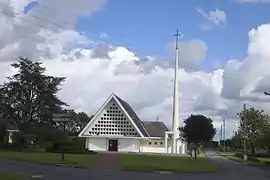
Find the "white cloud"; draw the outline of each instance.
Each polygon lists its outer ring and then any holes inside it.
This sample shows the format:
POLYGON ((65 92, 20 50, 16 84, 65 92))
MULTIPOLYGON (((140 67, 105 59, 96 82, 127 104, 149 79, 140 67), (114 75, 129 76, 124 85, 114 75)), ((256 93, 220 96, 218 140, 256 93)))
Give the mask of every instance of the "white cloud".
POLYGON ((206 24, 202 24, 201 27, 203 30, 207 30, 210 29, 214 26, 222 26, 226 24, 227 20, 227 16, 225 12, 225 11, 219 9, 215 9, 214 11, 205 12, 204 10, 200 8, 196 8, 197 12, 203 16, 206 20, 207 22, 206 24))
POLYGON ((103 39, 107 39, 109 37, 107 33, 104 32, 100 34, 100 38, 103 39))
MULTIPOLYGON (((4 81, 4 78, 12 73, 12 69, 7 65, 21 55, 26 55, 35 60, 43 60, 48 74, 68 77, 59 95, 62 99, 70 104, 72 108, 92 114, 113 91, 131 104, 138 113, 142 120, 155 120, 157 116, 163 121, 170 126, 172 117, 173 75, 172 61, 166 61, 151 57, 140 57, 126 48, 103 43, 97 45, 93 48, 82 48, 79 44, 92 44, 91 40, 73 30, 71 24, 76 22, 78 14, 84 15, 92 13, 102 8, 102 4, 82 0, 64 9, 60 7, 60 0, 54 7, 51 3, 46 4, 58 10, 56 23, 63 22, 68 16, 71 20, 68 26, 61 26, 63 31, 53 31, 48 22, 45 27, 37 26, 38 20, 32 17, 36 12, 36 16, 42 10, 44 18, 52 15, 52 10, 42 6, 34 10, 28 15, 10 16, 0 11, 0 67, 0 82, 4 81), (67 14, 66 10, 73 13, 67 14)), ((205 72, 199 67, 199 63, 204 60, 208 47, 202 40, 193 40, 180 43, 180 89, 179 108, 182 119, 193 113, 202 113, 212 117, 217 128, 219 128, 223 117, 227 119, 227 134, 231 134, 236 125, 236 114, 242 107, 243 101, 249 105, 262 108, 269 112, 269 102, 262 92, 270 89, 269 79, 270 75, 268 68, 270 64, 270 47, 266 45, 270 40, 270 24, 253 29, 249 33, 249 44, 247 52, 247 57, 243 60, 231 60, 221 69, 217 69, 211 72, 205 72)), ((14 14, 14 8, 19 10, 30 1, 22 1, 18 4, 7 0, 1 3, 9 13, 14 14)), ((168 48, 174 50, 173 44, 169 43, 168 48)), ((68 4, 73 3, 68 0, 68 4)))
MULTIPOLYGON (((199 63, 203 61, 205 58, 207 51, 208 48, 204 41, 196 39, 188 41, 179 43, 179 59, 180 59, 179 63, 180 67, 185 69, 188 70, 198 70, 199 68, 199 63)), ((175 43, 170 43, 166 46, 168 47, 172 57, 174 56, 175 50, 175 43)))
POLYGON ((270 0, 233 0, 240 3, 251 3, 255 4, 260 3, 270 3, 270 0))

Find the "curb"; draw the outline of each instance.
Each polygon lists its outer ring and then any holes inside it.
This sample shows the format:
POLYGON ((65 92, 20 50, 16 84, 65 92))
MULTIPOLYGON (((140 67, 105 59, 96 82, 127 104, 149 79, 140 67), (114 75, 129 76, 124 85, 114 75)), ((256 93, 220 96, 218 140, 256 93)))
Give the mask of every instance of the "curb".
POLYGON ((86 169, 89 167, 85 166, 82 166, 70 164, 55 164, 55 166, 60 167, 66 167, 75 168, 86 169))
POLYGON ((165 174, 173 174, 173 172, 171 171, 154 171, 154 173, 165 174))

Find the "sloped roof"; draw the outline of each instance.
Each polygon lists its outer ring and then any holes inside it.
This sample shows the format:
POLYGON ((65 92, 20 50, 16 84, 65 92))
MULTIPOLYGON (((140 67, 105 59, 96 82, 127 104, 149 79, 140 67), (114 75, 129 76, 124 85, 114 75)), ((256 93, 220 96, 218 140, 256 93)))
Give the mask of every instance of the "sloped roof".
POLYGON ((150 137, 163 137, 161 138, 165 137, 165 132, 170 130, 166 126, 163 122, 151 121, 144 121, 143 123, 145 128, 147 131, 150 137))
POLYGON ((103 105, 98 111, 95 115, 88 123, 80 133, 78 137, 83 136, 83 135, 87 130, 90 126, 93 120, 97 115, 109 101, 111 98, 115 98, 115 100, 117 100, 128 115, 133 121, 137 128, 141 133, 144 137, 159 137, 164 138, 165 136, 165 131, 167 131, 169 130, 163 122, 151 121, 141 121, 137 114, 135 112, 129 104, 118 96, 113 93, 107 100, 103 105))
POLYGON ((115 96, 117 99, 121 104, 126 111, 132 119, 141 132, 145 137, 148 137, 149 135, 146 130, 143 123, 132 108, 128 103, 119 97, 120 96, 115 95, 115 96))

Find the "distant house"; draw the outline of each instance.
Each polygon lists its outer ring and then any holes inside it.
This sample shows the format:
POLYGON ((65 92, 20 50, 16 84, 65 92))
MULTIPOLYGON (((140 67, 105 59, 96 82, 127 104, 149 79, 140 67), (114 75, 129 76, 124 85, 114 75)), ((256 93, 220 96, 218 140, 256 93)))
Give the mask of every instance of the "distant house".
MULTIPOLYGON (((132 152, 140 152, 163 153, 171 153, 172 147, 172 139, 170 135, 168 135, 169 130, 166 125, 162 122, 154 121, 141 121, 140 119, 128 103, 113 93, 100 108, 94 116, 79 134, 79 137, 86 137, 85 147, 90 150, 99 151, 109 151, 132 152)), ((186 154, 186 144, 179 140, 177 144, 177 153, 182 154, 186 154)))

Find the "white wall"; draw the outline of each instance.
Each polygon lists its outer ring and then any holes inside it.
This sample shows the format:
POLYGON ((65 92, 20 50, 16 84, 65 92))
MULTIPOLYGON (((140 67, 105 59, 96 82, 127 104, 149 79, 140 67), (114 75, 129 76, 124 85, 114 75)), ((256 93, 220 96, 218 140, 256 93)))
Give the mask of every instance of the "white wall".
MULTIPOLYGON (((118 151, 121 152, 140 152, 159 153, 166 153, 165 144, 164 140, 146 140, 134 139, 124 138, 122 139, 118 139, 118 151)), ((97 151, 107 151, 108 149, 108 143, 110 138, 95 138, 91 137, 93 138, 86 138, 86 148, 90 150, 97 151)), ((181 154, 184 152, 187 153, 181 149, 187 147, 183 147, 181 142, 178 142, 178 153, 181 154)), ((172 141, 168 141, 168 148, 167 153, 171 153, 172 146, 171 145, 172 141)))
POLYGON ((97 151, 106 151, 107 149, 107 143, 106 138, 86 138, 86 148, 90 150, 97 151))
POLYGON ((138 139, 118 139, 118 151, 121 152, 139 152, 140 142, 140 140, 138 139))
MULTIPOLYGON (((86 138, 86 143, 85 147, 90 150, 97 151, 106 151, 108 150, 108 146, 110 138, 91 138, 86 138)), ((139 152, 140 142, 140 140, 138 139, 130 139, 126 138, 124 139, 118 139, 118 151, 121 152, 139 152)), ((111 139, 115 139, 113 138, 111 138, 111 139)))
POLYGON ((146 152, 157 153, 165 153, 165 147, 154 147, 148 146, 144 146, 140 149, 142 149, 142 152, 146 152))

